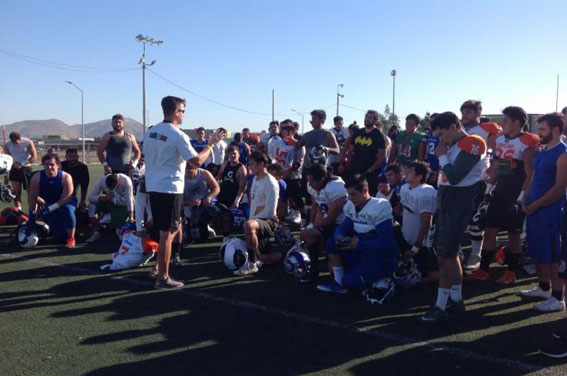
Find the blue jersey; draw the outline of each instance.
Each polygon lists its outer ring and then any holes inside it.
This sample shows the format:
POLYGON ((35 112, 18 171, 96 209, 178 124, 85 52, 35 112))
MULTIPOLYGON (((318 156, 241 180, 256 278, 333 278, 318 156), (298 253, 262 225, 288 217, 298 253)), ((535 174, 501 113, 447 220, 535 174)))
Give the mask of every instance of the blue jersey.
MULTIPOLYGON (((533 169, 534 173, 528 197, 526 198, 525 203, 528 204, 540 198, 554 186, 556 182, 557 165, 557 161, 560 156, 567 152, 567 145, 561 142, 549 149, 543 149, 536 154, 533 161, 533 169)), ((559 198, 557 202, 551 205, 557 204, 561 205, 563 198, 559 198)))
POLYGON ((202 142, 197 139, 191 139, 190 142, 192 146, 195 150, 198 154, 199 153, 205 148, 208 143, 208 141, 206 140, 202 141, 202 142))
POLYGON ((44 171, 40 171, 39 194, 40 197, 43 198, 48 206, 53 204, 57 202, 61 197, 63 192, 62 175, 62 170, 59 170, 55 177, 48 177, 44 171))
POLYGON ((438 158, 436 154, 436 149, 439 144, 439 137, 431 132, 426 136, 426 159, 429 164, 432 171, 438 170, 440 166, 438 158))

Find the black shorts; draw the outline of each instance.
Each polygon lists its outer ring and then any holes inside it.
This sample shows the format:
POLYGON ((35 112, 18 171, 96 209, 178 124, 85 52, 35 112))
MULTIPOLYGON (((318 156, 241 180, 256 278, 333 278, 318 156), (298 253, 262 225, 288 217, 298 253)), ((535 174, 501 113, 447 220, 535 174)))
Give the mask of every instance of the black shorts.
POLYGON ((486 187, 487 186, 485 181, 481 180, 474 185, 474 193, 473 197, 474 207, 474 211, 475 212, 471 213, 470 224, 474 223, 473 222, 472 216, 475 214, 480 205, 484 200, 485 193, 486 187))
POLYGON ((258 223, 259 227, 257 234, 259 245, 259 249, 260 253, 265 254, 270 252, 269 240, 274 234, 280 222, 276 219, 251 219, 258 223))
POLYGON ((9 180, 12 181, 17 182, 21 182, 23 186, 23 187, 26 191, 28 187, 30 182, 33 171, 32 167, 27 166, 23 166, 18 169, 13 167, 12 167, 9 173, 9 180))
POLYGON ((468 210, 457 210, 454 208, 449 210, 438 210, 435 216, 435 222, 434 247, 438 257, 451 258, 456 258, 460 249, 460 245, 464 232, 468 225, 473 213, 468 210))
POLYGON ((518 195, 516 192, 495 191, 490 201, 487 213, 487 218, 485 228, 495 228, 517 234, 522 233, 525 215, 522 211, 518 214, 511 213, 512 207, 516 204, 518 195))
POLYGON ((154 224, 161 231, 168 231, 172 232, 177 230, 182 222, 183 206, 183 194, 149 192, 150 202, 154 224))

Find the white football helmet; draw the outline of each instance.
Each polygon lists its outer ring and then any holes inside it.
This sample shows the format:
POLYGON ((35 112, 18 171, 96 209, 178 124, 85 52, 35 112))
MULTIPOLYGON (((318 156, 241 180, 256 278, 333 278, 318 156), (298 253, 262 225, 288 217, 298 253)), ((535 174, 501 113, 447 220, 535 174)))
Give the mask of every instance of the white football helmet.
POLYGON ((0 187, 0 201, 4 202, 5 203, 9 203, 16 197, 15 194, 14 190, 10 185, 6 185, 2 184, 0 187))
POLYGON ((33 248, 37 245, 39 241, 39 237, 37 231, 34 229, 30 229, 26 226, 21 226, 17 232, 17 236, 18 242, 21 247, 25 249, 29 249, 33 248))
POLYGON ((383 278, 373 283, 370 288, 365 289, 362 294, 366 299, 368 303, 382 305, 390 303, 393 300, 395 292, 395 286, 394 281, 390 278, 383 278))
POLYGON ((277 227, 277 228, 274 236, 278 244, 284 246, 290 246, 294 244, 295 240, 291 231, 286 225, 282 224, 277 227))
POLYGON ((404 289, 408 289, 412 288, 416 286, 420 283, 423 275, 412 258, 409 262, 400 261, 396 270, 393 275, 393 278, 396 285, 404 289))
POLYGON ((228 269, 232 271, 238 270, 242 268, 248 261, 248 255, 246 243, 242 240, 238 238, 230 238, 229 240, 222 244, 219 253, 220 258, 228 269))
POLYGON ((311 267, 311 261, 308 252, 303 248, 302 244, 298 242, 288 252, 284 260, 284 267, 287 274, 293 275, 298 278, 302 278, 306 276, 309 272, 311 267))

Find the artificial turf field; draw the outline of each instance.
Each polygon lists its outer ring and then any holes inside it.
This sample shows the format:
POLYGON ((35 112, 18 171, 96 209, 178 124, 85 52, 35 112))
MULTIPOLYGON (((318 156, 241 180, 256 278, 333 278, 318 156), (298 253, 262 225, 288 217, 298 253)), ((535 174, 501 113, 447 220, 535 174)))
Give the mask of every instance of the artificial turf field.
MULTIPOLYGON (((373 375, 567 375, 567 363, 543 358, 535 352, 538 345, 551 339, 550 330, 564 317, 564 313, 541 314, 531 308, 535 301, 521 299, 516 293, 536 280, 523 274, 515 286, 503 287, 492 284, 465 284, 464 291, 467 313, 440 325, 423 325, 414 319, 434 301, 435 286, 423 286, 411 291, 401 291, 392 304, 384 307, 370 305, 354 292, 344 295, 319 293, 313 286, 301 285, 285 274, 281 265, 266 266, 255 276, 233 277, 218 258, 219 237, 208 243, 184 246, 183 266, 171 270, 172 276, 185 281, 187 287, 178 291, 156 291, 147 275, 149 267, 112 273, 99 271, 99 266, 108 262, 119 244, 113 233, 104 233, 100 242, 88 245, 83 241, 90 233, 88 229, 79 232, 77 248, 70 251, 48 242, 28 251, 21 251, 7 239, 12 227, 0 227, 0 334, 1 342, 0 375, 211 375, 334 374, 373 375)), ((91 184, 102 170, 97 166, 91 169, 91 184)), ((492 271, 496 277, 500 269, 495 265, 492 271)))

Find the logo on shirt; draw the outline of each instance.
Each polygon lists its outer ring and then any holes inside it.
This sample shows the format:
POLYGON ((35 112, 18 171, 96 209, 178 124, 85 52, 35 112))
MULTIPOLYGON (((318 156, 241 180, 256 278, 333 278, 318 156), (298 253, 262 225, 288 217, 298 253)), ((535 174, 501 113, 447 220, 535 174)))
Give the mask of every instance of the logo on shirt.
POLYGON ((167 142, 167 136, 159 134, 160 133, 154 132, 150 132, 149 137, 150 138, 165 142, 166 140, 167 142))
POLYGON ((373 143, 371 138, 369 137, 358 136, 355 140, 355 144, 358 144, 362 146, 371 146, 372 144, 373 143))

